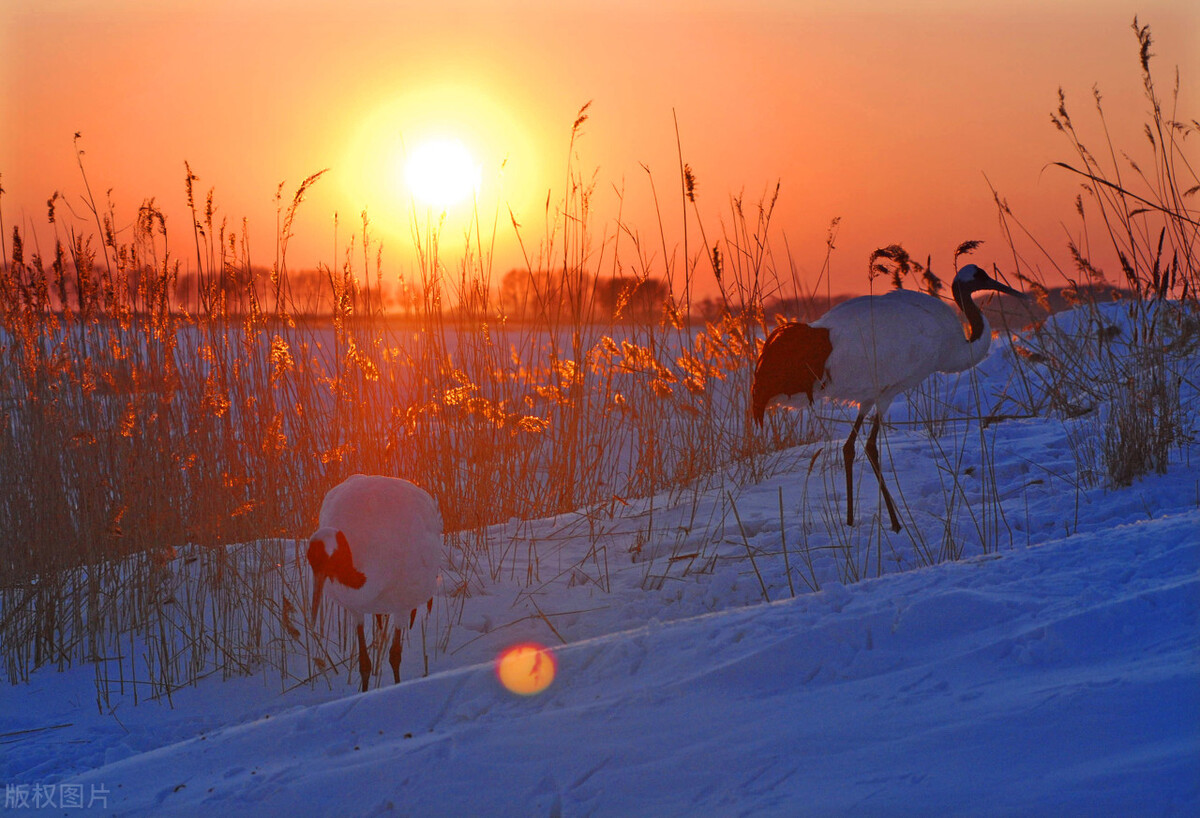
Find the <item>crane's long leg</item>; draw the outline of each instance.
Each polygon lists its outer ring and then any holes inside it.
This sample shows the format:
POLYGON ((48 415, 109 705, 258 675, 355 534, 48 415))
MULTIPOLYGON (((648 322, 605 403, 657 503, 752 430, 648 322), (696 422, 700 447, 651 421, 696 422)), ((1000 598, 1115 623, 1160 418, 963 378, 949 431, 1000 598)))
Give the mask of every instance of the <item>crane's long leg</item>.
POLYGON ((877 439, 881 425, 880 414, 876 412, 865 448, 865 452, 874 472, 883 495, 890 518, 892 530, 896 533, 900 531, 901 527, 893 501, 882 476, 877 445, 877 439))
POLYGON ((368 681, 372 668, 364 633, 364 624, 361 618, 356 627, 359 650, 359 664, 361 679, 361 688, 362 692, 366 692, 368 688, 368 681))
POLYGON ((427 612, 426 619, 423 623, 422 632, 422 647, 424 662, 424 670, 425 676, 429 676, 429 659, 426 644, 426 627, 432 613, 433 601, 432 597, 426 602, 426 610, 427 612))
POLYGON ((400 679, 400 666, 402 655, 402 628, 396 627, 394 631, 394 637, 389 652, 389 664, 392 669, 395 683, 399 683, 400 679))
POLYGON ((858 415, 843 448, 845 468, 847 493, 847 526, 853 526, 853 479, 852 475, 855 450, 854 448, 858 433, 865 419, 866 411, 860 408, 858 415))

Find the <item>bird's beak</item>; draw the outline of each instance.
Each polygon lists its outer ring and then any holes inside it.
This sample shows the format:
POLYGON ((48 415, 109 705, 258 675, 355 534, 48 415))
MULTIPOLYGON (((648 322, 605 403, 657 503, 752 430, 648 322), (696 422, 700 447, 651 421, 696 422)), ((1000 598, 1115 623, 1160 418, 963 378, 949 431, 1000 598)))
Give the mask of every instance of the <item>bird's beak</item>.
POLYGON ((320 572, 314 572, 314 585, 310 620, 314 625, 316 622, 324 585, 326 578, 325 574, 320 572))
POLYGON ((1001 293, 1006 294, 1020 298, 1024 298, 1026 294, 994 279, 990 279, 991 285, 991 289, 1001 293))

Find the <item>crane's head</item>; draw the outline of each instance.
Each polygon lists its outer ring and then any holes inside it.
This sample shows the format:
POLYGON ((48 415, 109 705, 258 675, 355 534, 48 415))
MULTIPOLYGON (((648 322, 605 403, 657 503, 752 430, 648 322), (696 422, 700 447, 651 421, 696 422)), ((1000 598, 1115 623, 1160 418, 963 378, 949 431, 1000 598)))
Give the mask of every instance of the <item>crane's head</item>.
POLYGON ((989 290, 1024 298, 1024 294, 992 278, 981 268, 974 264, 968 264, 959 269, 951 286, 955 302, 966 317, 970 326, 967 342, 973 343, 983 336, 987 328, 986 322, 979 309, 972 300, 971 295, 976 292, 989 290))
POLYGON ((969 298, 971 294, 981 291, 991 290, 1014 296, 1023 297, 1024 294, 996 280, 990 276, 980 267, 974 264, 967 264, 958 270, 952 285, 952 289, 961 306, 961 297, 969 298))
POLYGON ((349 542, 343 532, 329 527, 322 527, 311 536, 307 552, 307 560, 313 572, 313 595, 310 616, 315 622, 323 591, 324 583, 330 579, 351 588, 361 588, 365 581, 365 575, 354 567, 349 542), (331 542, 334 547, 330 550, 331 542))

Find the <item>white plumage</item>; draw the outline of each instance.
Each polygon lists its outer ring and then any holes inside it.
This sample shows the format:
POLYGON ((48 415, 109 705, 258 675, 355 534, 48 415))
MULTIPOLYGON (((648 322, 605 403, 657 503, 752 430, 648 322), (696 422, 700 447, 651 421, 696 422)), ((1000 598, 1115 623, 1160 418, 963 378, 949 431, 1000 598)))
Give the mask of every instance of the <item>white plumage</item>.
POLYGON ((778 397, 802 394, 811 402, 819 397, 859 404, 859 413, 844 447, 847 484, 847 525, 853 525, 853 463, 855 439, 868 411, 876 409, 865 451, 878 480, 895 532, 901 528, 891 496, 881 476, 876 443, 882 417, 897 395, 917 385, 934 372, 959 372, 973 367, 986 355, 991 339, 990 327, 970 295, 985 289, 1021 296, 1020 292, 994 280, 977 266, 970 263, 959 270, 952 285, 953 297, 970 325, 965 336, 960 318, 953 308, 934 296, 900 289, 883 295, 853 298, 836 306, 812 324, 791 323, 779 327, 767 338, 757 363, 752 391, 752 408, 756 421, 761 425, 766 407, 778 397))
POLYGON ((436 500, 425 491, 407 480, 385 476, 356 474, 328 491, 319 512, 319 528, 310 538, 307 557, 314 576, 312 615, 315 620, 325 586, 332 598, 356 617, 362 690, 366 690, 371 668, 364 633, 364 614, 389 614, 396 628, 388 660, 398 683, 404 625, 412 627, 419 607, 431 608, 443 551, 443 524, 436 500))

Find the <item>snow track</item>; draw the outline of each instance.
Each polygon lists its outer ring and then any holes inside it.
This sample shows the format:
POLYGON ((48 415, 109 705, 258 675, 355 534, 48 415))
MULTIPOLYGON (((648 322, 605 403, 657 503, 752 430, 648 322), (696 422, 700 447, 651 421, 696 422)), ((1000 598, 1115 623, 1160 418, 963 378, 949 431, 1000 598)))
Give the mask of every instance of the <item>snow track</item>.
POLYGON ((73 781, 108 785, 110 807, 125 815, 298 815, 320 803, 325 814, 364 815, 927 815, 931 814, 1184 815, 1200 811, 1200 661, 1200 512, 1193 511, 1019 550, 841 587, 785 601, 708 614, 586 640, 559 649, 559 679, 545 694, 523 700, 503 691, 488 666, 467 666, 401 685, 238 724, 101 767, 73 781))

